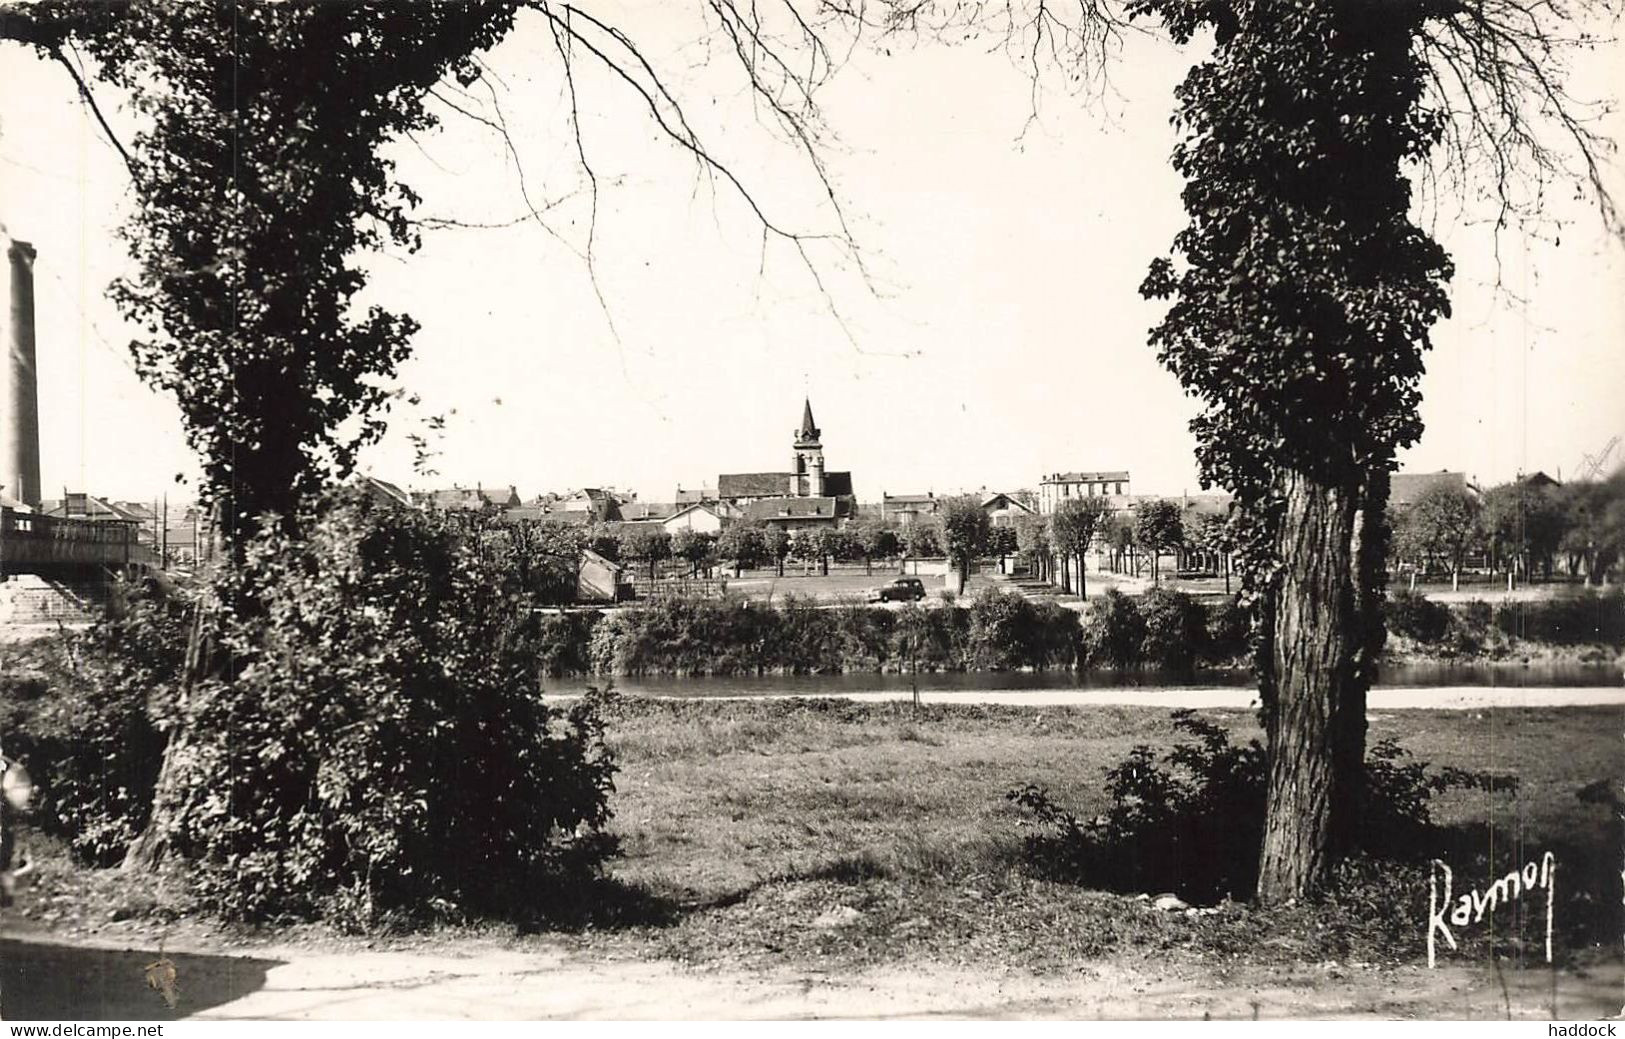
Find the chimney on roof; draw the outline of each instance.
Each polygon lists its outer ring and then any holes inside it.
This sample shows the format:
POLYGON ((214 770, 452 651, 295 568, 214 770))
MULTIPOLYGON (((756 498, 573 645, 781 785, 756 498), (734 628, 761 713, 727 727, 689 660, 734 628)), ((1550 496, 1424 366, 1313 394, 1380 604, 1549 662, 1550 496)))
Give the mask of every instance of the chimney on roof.
POLYGON ((16 500, 36 509, 40 506, 39 427, 37 386, 33 268, 36 252, 30 244, 14 240, 0 224, 0 236, 8 257, 8 275, 5 281, 5 299, 0 302, 0 350, 6 351, 0 385, 0 403, 7 411, 0 427, 0 481, 16 500))

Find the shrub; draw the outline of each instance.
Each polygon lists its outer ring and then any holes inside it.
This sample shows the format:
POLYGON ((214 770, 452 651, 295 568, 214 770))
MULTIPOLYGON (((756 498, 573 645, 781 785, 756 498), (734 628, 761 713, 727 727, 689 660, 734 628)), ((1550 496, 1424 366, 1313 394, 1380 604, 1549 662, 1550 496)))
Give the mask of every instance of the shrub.
POLYGON ((105 619, 83 633, 66 634, 28 648, 24 654, 27 672, 0 677, 0 739, 8 754, 25 762, 37 786, 33 820, 40 829, 64 839, 77 860, 101 867, 117 863, 147 822, 165 741, 148 712, 149 699, 164 700, 174 697, 187 639, 189 599, 185 594, 166 595, 149 588, 132 598, 119 616, 105 619))
POLYGON ((1604 643, 1617 648, 1625 648, 1625 590, 1616 589, 1610 593, 1589 593, 1559 596, 1552 599, 1502 604, 1494 610, 1494 626, 1506 636, 1561 645, 1588 643, 1604 643))
POLYGON ((1134 600, 1113 588, 1088 604, 1083 627, 1087 664, 1130 667, 1140 663, 1145 633, 1145 623, 1134 600))
POLYGON ((1250 655, 1250 616, 1248 610, 1239 603, 1239 596, 1233 596, 1209 608, 1206 619, 1206 634, 1203 657, 1210 663, 1231 663, 1250 655))
POLYGON ((891 653, 900 670, 907 670, 917 666, 921 670, 956 670, 965 666, 964 649, 967 639, 960 634, 969 627, 959 622, 965 611, 949 609, 926 609, 915 603, 908 603, 895 614, 891 653))
POLYGON ((1162 588, 1156 588, 1140 597, 1139 607, 1145 630, 1140 653, 1142 659, 1157 667, 1182 671, 1190 669, 1199 655, 1203 654, 1206 631, 1204 611, 1188 593, 1162 588))
POLYGON ((539 620, 537 635, 538 667, 543 674, 555 677, 592 672, 592 640, 595 628, 603 616, 596 611, 546 615, 539 620))
POLYGON ((1399 589, 1389 593, 1384 605, 1384 617, 1389 630, 1424 644, 1434 644, 1444 639, 1450 624, 1451 612, 1445 605, 1427 599, 1424 595, 1405 589, 1399 589))
POLYGON ((247 545, 244 563, 221 582, 220 602, 256 604, 256 608, 222 612, 216 632, 233 665, 195 687, 184 706, 186 739, 171 755, 178 779, 165 837, 184 859, 201 901, 229 919, 319 915, 342 927, 366 928, 399 919, 529 912, 542 896, 589 878, 614 845, 603 835, 615 767, 602 744, 602 724, 592 695, 561 711, 545 706, 540 690, 541 631, 526 602, 505 592, 496 559, 481 550, 483 519, 394 509, 346 494, 313 519, 302 542, 269 531, 247 545))
MULTIPOLYGON (((1189 899, 1210 901, 1223 896, 1248 898, 1256 886, 1266 800, 1266 753, 1257 740, 1234 746, 1223 728, 1182 709, 1171 714, 1178 740, 1159 756, 1149 745, 1136 745, 1122 762, 1106 770, 1106 791, 1112 801, 1106 813, 1086 823, 1075 818, 1034 783, 1005 795, 1039 824, 1039 833, 1026 839, 1027 860, 1043 875, 1118 891, 1174 891, 1189 899)), ((1367 791, 1358 831, 1359 848, 1370 855, 1389 860, 1424 859, 1439 845, 1428 811, 1432 796, 1449 789, 1516 789, 1514 778, 1447 767, 1436 769, 1414 760, 1391 738, 1368 748, 1367 791)))
POLYGON ((1475 600, 1453 606, 1449 612, 1449 625, 1446 640, 1449 649, 1454 653, 1469 654, 1483 652, 1489 637, 1493 614, 1491 606, 1486 602, 1475 600))

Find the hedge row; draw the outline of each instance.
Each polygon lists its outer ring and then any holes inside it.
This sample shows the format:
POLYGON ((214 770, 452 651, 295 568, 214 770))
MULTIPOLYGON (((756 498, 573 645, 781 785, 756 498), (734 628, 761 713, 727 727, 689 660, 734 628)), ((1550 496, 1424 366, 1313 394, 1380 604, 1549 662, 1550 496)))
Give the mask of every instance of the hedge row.
POLYGON ((1437 646, 1463 653, 1477 653, 1496 641, 1514 639, 1564 646, 1599 644, 1625 649, 1625 591, 1617 588, 1610 591, 1584 593, 1533 601, 1492 604, 1473 600, 1451 607, 1407 590, 1391 591, 1386 606, 1386 619, 1390 631, 1428 646, 1437 646))
POLYGON ((550 675, 724 675, 1042 669, 1151 666, 1184 670, 1200 664, 1232 664, 1246 653, 1247 617, 1232 601, 1206 608, 1184 593, 1161 590, 1134 599, 1113 591, 1091 605, 1084 616, 1052 602, 1033 602, 1013 592, 989 589, 965 603, 930 609, 912 605, 896 610, 856 605, 825 607, 810 599, 787 597, 776 606, 737 600, 673 600, 609 614, 561 614, 545 620, 540 638, 543 667, 550 675))

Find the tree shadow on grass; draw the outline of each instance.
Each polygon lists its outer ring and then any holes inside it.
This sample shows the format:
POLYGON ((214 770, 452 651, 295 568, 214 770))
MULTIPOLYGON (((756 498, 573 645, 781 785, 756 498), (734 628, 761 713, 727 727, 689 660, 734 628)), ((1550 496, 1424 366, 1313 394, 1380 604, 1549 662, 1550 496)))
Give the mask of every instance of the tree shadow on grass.
POLYGON ((611 877, 598 877, 545 893, 519 923, 520 933, 531 934, 553 931, 612 930, 671 926, 679 922, 691 907, 677 898, 611 877))
POLYGON ((268 971, 284 961, 242 956, 226 956, 168 953, 164 958, 174 965, 172 1007, 148 978, 162 982, 166 973, 157 952, 95 948, 0 937, 0 1017, 11 1020, 167 1020, 183 1018, 256 992, 264 987, 268 971))

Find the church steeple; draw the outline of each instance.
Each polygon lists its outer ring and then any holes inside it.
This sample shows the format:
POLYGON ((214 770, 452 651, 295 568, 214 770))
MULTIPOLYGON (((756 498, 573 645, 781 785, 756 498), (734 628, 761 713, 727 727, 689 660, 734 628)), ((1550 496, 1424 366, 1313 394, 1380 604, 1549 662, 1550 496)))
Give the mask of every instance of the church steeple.
POLYGON ((817 445, 821 431, 815 426, 810 404, 810 399, 804 398, 804 409, 800 427, 796 434, 796 442, 798 446, 805 445, 817 445))
POLYGON ((794 433, 793 456, 793 470, 790 481, 790 496, 823 496, 825 488, 825 477, 823 453, 819 439, 821 431, 815 425, 809 401, 804 398, 804 408, 800 428, 794 433))

